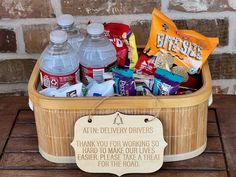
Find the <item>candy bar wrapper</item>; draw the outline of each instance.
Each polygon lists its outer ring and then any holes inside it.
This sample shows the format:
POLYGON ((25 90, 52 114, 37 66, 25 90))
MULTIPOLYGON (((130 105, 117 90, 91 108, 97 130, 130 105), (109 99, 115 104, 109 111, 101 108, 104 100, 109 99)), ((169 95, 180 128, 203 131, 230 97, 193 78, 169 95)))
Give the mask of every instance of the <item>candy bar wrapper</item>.
POLYGON ((40 94, 47 96, 54 97, 55 96, 54 92, 58 89, 54 88, 49 88, 51 87, 47 88, 46 88, 39 91, 40 94))
POLYGON ((85 96, 114 96, 114 88, 113 86, 115 82, 113 80, 109 80, 102 83, 92 82, 91 82, 89 86, 87 87, 88 89, 88 94, 85 96))
POLYGON ((156 95, 172 95, 176 93, 180 84, 183 80, 183 77, 179 75, 175 74, 163 69, 159 68, 157 68, 155 74, 154 84, 153 89, 153 94, 156 95))
POLYGON ((112 70, 113 74, 113 78, 115 82, 115 87, 116 93, 122 96, 135 96, 136 94, 135 86, 135 82, 133 78, 133 71, 128 69, 129 70, 114 68, 112 70))
POLYGON ((145 96, 152 93, 152 90, 154 82, 154 78, 153 76, 149 76, 134 74, 134 78, 136 87, 136 95, 141 96, 145 96))
POLYGON ((43 89, 40 91, 38 92, 41 94, 45 95, 46 96, 55 97, 55 95, 58 91, 61 92, 68 88, 70 85, 70 83, 66 83, 59 88, 60 89, 54 88, 49 88, 51 87, 43 89))
POLYGON ((82 89, 83 85, 82 83, 78 83, 74 85, 69 85, 71 84, 67 83, 65 84, 58 89, 56 88, 47 88, 40 91, 38 92, 41 94, 42 94, 46 96, 57 97, 76 97, 83 96, 82 89))
POLYGON ((150 57, 156 56, 159 53, 167 53, 171 54, 174 58, 174 63, 178 66, 183 66, 187 70, 189 74, 194 74, 199 72, 203 65, 206 61, 208 57, 218 44, 219 40, 218 38, 212 38, 206 37, 194 31, 190 30, 178 30, 174 22, 158 10, 154 8, 152 15, 152 20, 151 29, 148 42, 143 52, 150 57))
POLYGON ((61 88, 54 92, 55 97, 78 97, 83 96, 83 94, 82 89, 83 85, 82 83, 78 83, 74 85, 68 86, 61 88))
POLYGON ((174 62, 174 58, 168 53, 157 53, 157 55, 151 57, 145 54, 141 54, 141 55, 135 67, 135 72, 139 74, 150 75, 154 75, 156 68, 162 68, 168 70, 169 72, 171 67, 172 69, 174 62))

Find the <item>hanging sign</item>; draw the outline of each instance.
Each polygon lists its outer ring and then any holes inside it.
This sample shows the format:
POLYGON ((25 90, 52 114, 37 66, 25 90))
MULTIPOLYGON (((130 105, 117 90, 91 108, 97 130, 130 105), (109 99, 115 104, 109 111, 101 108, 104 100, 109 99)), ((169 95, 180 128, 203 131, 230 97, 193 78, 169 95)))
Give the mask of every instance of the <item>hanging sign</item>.
POLYGON ((129 173, 150 173, 159 170, 163 164, 164 149, 167 145, 163 137, 163 129, 162 124, 159 119, 149 115, 125 115, 118 112, 111 115, 100 115, 86 116, 78 119, 75 125, 74 136, 74 141, 70 144, 74 147, 77 166, 84 171, 92 173, 111 173, 120 176, 129 173))

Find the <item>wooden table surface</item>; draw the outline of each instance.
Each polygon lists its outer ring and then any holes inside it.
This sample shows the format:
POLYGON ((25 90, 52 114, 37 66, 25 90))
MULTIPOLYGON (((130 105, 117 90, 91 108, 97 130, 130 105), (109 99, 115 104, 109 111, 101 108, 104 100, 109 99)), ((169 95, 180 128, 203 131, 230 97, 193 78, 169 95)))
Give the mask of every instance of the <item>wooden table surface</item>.
MULTIPOLYGON (((76 177, 80 176, 87 177, 114 176, 116 175, 104 174, 91 174, 83 172, 77 168, 76 164, 57 164, 49 162, 41 157, 38 151, 36 130, 33 112, 28 109, 28 97, 0 97, 0 177, 53 177, 76 177)), ((236 96, 229 96, 214 96, 214 104, 209 108, 208 125, 208 141, 207 148, 203 154, 193 159, 183 161, 164 163, 164 164, 160 171, 150 174, 135 174, 123 175, 126 176, 133 176, 164 177, 232 177, 236 177, 236 96)))

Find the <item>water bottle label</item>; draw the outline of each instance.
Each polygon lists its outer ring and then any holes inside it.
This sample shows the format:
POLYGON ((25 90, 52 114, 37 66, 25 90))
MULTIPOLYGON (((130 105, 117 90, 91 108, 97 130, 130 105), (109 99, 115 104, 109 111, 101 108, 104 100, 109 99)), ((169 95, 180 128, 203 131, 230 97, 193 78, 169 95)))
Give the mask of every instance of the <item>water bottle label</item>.
POLYGON ((115 62, 111 64, 106 67, 96 68, 89 68, 81 65, 81 81, 86 85, 88 84, 88 80, 89 78, 93 78, 95 80, 99 83, 105 82, 103 81, 107 78, 104 78, 104 75, 109 72, 111 72, 111 68, 115 67, 116 62, 115 62))
POLYGON ((86 85, 88 84, 88 79, 91 78, 95 79, 98 83, 100 83, 104 81, 103 74, 104 76, 104 68, 89 68, 81 65, 81 78, 82 82, 86 85))
POLYGON ((41 86, 42 88, 46 88, 50 87, 51 88, 56 87, 54 88, 59 88, 63 85, 67 83, 70 83, 71 85, 76 84, 79 80, 79 67, 76 71, 70 74, 61 76, 53 75, 48 73, 41 70, 40 69, 40 74, 41 86))

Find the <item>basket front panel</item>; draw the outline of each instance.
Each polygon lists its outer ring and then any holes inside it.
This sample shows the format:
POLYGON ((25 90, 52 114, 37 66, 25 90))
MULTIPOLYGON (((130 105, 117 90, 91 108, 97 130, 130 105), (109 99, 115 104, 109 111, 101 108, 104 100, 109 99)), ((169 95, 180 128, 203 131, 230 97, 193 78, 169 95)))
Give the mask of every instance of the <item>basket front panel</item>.
MULTIPOLYGON (((158 117, 161 121, 163 125, 164 135, 165 140, 168 144, 165 150, 165 155, 172 155, 186 153, 193 151, 197 149, 202 146, 206 142, 206 138, 207 114, 207 101, 196 106, 180 108, 162 108, 158 117)), ((74 151, 70 144, 73 140, 74 134, 74 125, 77 120, 81 117, 91 114, 91 109, 85 110, 57 110, 43 109, 39 107, 35 107, 34 109, 39 143, 39 147, 49 154, 55 156, 74 156, 74 151)), ((159 109, 129 109, 117 110, 112 108, 109 110, 97 110, 95 115, 106 115, 111 114, 118 111, 124 114, 137 115, 156 115, 159 109)))

